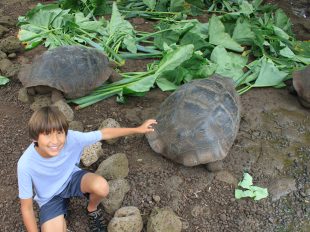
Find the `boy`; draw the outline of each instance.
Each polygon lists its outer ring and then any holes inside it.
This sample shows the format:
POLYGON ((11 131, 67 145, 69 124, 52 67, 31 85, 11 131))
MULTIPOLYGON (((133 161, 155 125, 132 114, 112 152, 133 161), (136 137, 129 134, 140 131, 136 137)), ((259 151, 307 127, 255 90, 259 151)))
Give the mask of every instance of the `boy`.
POLYGON ((26 150, 18 161, 18 177, 19 195, 23 220, 28 232, 37 232, 38 230, 34 214, 32 197, 34 189, 35 193, 34 200, 38 203, 40 210, 39 216, 41 232, 66 232, 66 226, 65 217, 70 197, 88 195, 89 197, 87 208, 91 231, 101 232, 105 230, 102 223, 102 217, 101 212, 97 208, 102 199, 108 195, 109 187, 106 180, 100 176, 80 169, 78 166, 82 152, 84 147, 102 140, 106 140, 137 133, 147 133, 153 131, 152 125, 156 124, 156 120, 152 119, 148 120, 138 127, 134 128, 106 128, 96 131, 83 133, 75 131, 68 130, 68 124, 64 116, 57 108, 48 106, 40 109, 33 113, 28 124, 30 138, 34 141, 26 150))

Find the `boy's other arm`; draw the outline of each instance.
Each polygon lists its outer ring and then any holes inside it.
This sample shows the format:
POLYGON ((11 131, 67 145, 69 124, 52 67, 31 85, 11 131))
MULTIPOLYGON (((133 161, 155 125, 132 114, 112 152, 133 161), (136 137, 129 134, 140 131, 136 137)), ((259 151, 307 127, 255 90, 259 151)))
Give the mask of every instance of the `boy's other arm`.
POLYGON ((152 125, 157 123, 155 119, 150 119, 146 121, 143 124, 138 127, 132 128, 104 128, 100 130, 102 135, 102 139, 105 140, 107 140, 124 136, 127 136, 133 134, 142 134, 154 131, 152 125))
POLYGON ((20 199, 21 205, 21 211, 24 224, 28 232, 38 232, 38 230, 37 225, 33 208, 33 202, 32 198, 28 198, 30 199, 20 199))

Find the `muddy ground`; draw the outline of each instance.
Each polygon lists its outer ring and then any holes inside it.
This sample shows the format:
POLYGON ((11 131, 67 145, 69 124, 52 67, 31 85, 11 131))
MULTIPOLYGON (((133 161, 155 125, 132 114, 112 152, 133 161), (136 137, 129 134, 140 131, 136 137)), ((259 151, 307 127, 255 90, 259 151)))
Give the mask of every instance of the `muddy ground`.
MULTIPOLYGON (((124 138, 114 145, 103 144, 105 156, 88 169, 95 171, 100 161, 117 152, 123 152, 128 155, 130 172, 127 178, 132 188, 124 199, 123 206, 135 206, 140 209, 145 223, 153 207, 171 207, 180 218, 183 224, 183 231, 189 232, 238 231, 310 231, 310 112, 300 106, 295 96, 289 94, 288 89, 254 89, 241 96, 242 108, 242 118, 239 132, 236 141, 224 162, 223 172, 211 173, 202 166, 190 168, 176 164, 153 152, 144 137, 136 137, 124 138), (250 199, 238 200, 234 198, 235 183, 241 179, 245 170, 253 176, 255 185, 268 188, 270 197, 256 202, 250 199), (161 197, 159 202, 154 202, 153 195, 161 197)), ((0 87, 0 139, 1 143, 0 158, 0 231, 24 231, 19 206, 16 172, 16 164, 23 151, 30 143, 26 128, 31 112, 29 105, 17 100, 18 91, 22 86, 16 78, 12 78, 11 82, 5 86, 0 87)), ((144 98, 128 98, 126 105, 120 105, 112 98, 87 108, 75 112, 76 119, 83 122, 87 131, 96 129, 103 120, 111 116, 123 126, 136 126, 146 118, 154 117, 160 104, 169 94, 154 89, 144 98)), ((288 1, 269 1, 273 2, 281 2, 280 6, 290 15, 294 25, 294 30, 298 39, 309 40, 309 6, 307 1, 299 1, 292 3, 288 1)), ((87 231, 87 225, 85 207, 86 201, 74 198, 71 203, 71 214, 68 219, 69 230, 78 232, 87 231)), ((0 15, 12 16, 16 20, 18 16, 22 15, 39 1, 23 0, 0 0, 0 15)), ((26 58, 31 61, 34 55, 41 53, 43 48, 28 52, 21 52, 11 60, 15 63, 22 63, 26 58)), ((131 70, 144 70, 145 62, 130 61, 124 69, 131 70)), ((9 30, 3 37, 17 34, 16 26, 9 26, 9 30)), ((106 221, 110 220, 111 215, 105 214, 106 221)))

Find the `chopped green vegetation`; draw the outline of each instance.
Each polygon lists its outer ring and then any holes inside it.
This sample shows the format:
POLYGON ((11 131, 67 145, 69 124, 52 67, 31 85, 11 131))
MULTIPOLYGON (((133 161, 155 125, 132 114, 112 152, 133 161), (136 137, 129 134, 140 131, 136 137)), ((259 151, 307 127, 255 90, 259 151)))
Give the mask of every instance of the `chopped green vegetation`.
POLYGON ((268 192, 267 188, 263 188, 255 186, 253 186, 253 179, 248 173, 244 173, 243 180, 237 185, 246 190, 236 189, 235 192, 235 198, 238 199, 248 197, 252 198, 257 201, 262 199, 268 197, 268 192))
POLYGON ((58 4, 38 5, 24 16, 19 18, 19 24, 21 28, 19 35, 20 40, 25 43, 27 49, 31 49, 41 44, 51 48, 63 45, 74 44, 79 44, 96 48, 104 52, 108 57, 119 65, 123 65, 126 59, 136 59, 157 58, 161 59, 149 64, 146 72, 126 73, 120 73, 125 79, 112 84, 104 84, 101 88, 96 90, 88 97, 72 101, 83 107, 89 105, 88 100, 93 103, 110 96, 118 95, 118 101, 123 102, 126 95, 142 96, 153 87, 157 86, 164 91, 173 91, 180 85, 193 79, 206 78, 216 73, 233 79, 238 93, 242 94, 254 87, 272 87, 279 88, 285 86, 285 81, 290 78, 293 71, 301 69, 310 64, 310 41, 297 41, 292 33, 290 20, 283 11, 270 4, 262 4, 262 0, 236 0, 232 1, 222 0, 203 1, 199 0, 146 0, 140 1, 134 0, 113 2, 92 0, 60 0, 58 4), (153 32, 136 31, 129 21, 124 17, 138 17, 144 17, 157 21, 153 32), (96 18, 96 9, 102 9, 107 5, 112 15, 108 21, 102 17, 96 18), (199 13, 210 14, 208 23, 201 22, 197 19, 186 19, 186 15, 195 15, 199 13), (177 54, 187 49, 188 54, 180 60, 171 59, 172 54, 177 54), (169 60, 174 68, 170 70, 159 68, 169 60))

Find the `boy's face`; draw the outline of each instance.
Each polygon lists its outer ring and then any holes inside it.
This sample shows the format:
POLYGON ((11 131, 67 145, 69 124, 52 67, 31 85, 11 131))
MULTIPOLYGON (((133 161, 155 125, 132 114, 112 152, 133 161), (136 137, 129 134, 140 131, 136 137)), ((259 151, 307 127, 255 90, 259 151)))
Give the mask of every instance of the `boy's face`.
POLYGON ((37 141, 35 141, 39 144, 35 148, 40 155, 46 158, 54 157, 58 155, 64 146, 66 139, 66 135, 64 131, 54 131, 48 134, 44 133, 40 133, 37 141))

